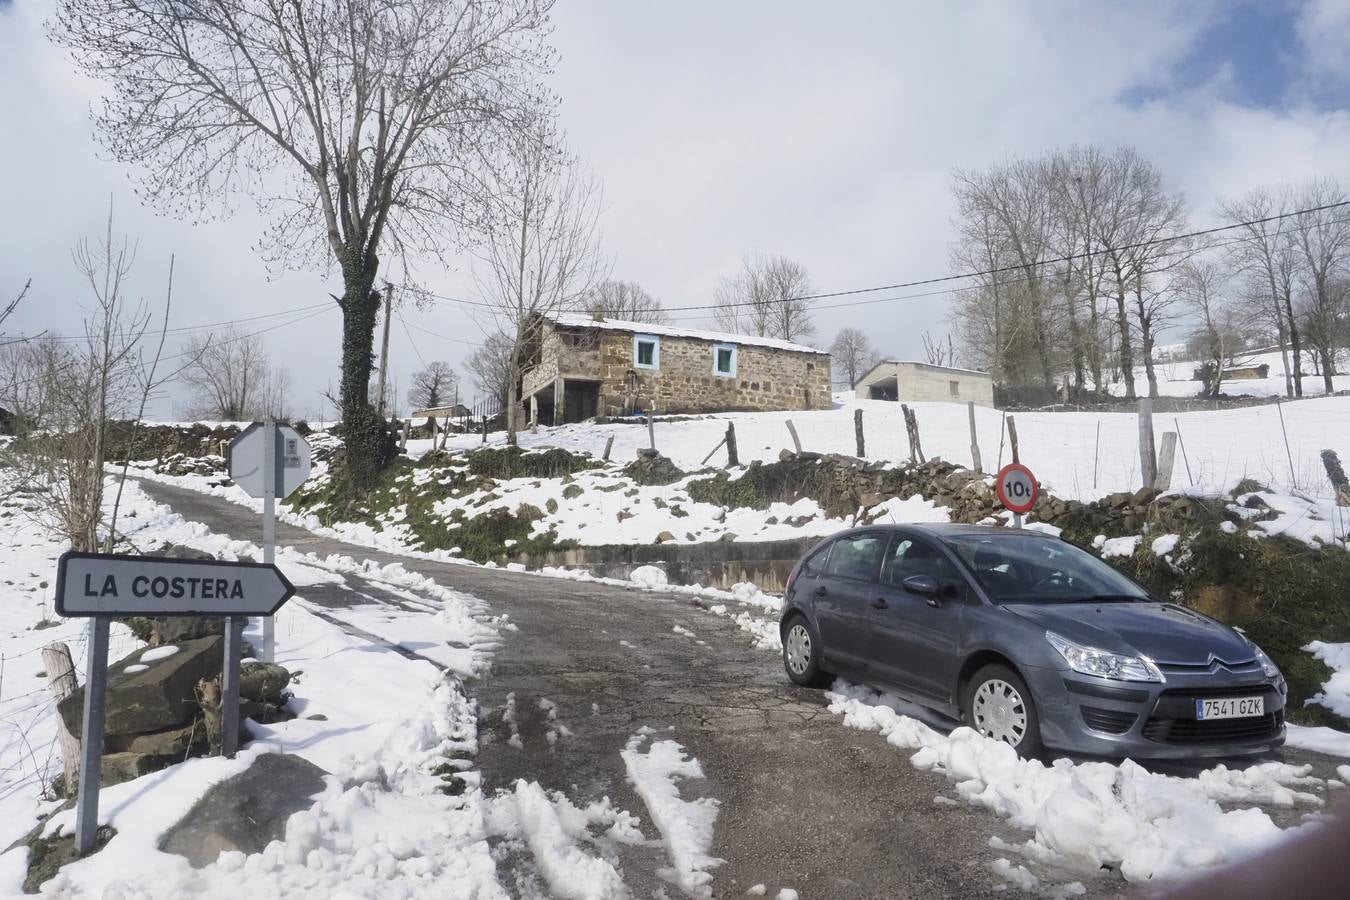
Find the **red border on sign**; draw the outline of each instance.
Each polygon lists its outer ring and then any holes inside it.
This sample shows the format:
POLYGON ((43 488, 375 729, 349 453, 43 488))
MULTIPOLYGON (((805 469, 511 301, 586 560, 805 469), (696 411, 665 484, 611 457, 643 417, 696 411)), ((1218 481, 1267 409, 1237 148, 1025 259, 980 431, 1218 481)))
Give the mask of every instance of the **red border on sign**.
POLYGON ((995 486, 996 496, 1005 508, 1019 514, 1025 514, 1033 508, 1039 496, 1039 486, 1036 478, 1029 468, 1019 463, 1008 463, 997 473, 995 486), (1007 497, 1004 490, 1004 478, 1014 471, 1021 472, 1028 477, 1032 485, 1032 494, 1030 500, 1024 504, 1016 504, 1007 497))

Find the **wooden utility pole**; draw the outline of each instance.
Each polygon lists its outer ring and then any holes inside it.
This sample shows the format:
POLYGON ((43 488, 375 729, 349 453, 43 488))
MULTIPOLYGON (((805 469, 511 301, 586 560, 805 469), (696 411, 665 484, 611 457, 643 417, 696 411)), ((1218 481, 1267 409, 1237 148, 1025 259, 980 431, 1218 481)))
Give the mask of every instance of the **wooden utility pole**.
POLYGON ((383 328, 381 357, 379 369, 377 413, 383 419, 386 409, 386 392, 389 346, 390 323, 392 312, 392 284, 386 281, 385 300, 385 310, 383 328))

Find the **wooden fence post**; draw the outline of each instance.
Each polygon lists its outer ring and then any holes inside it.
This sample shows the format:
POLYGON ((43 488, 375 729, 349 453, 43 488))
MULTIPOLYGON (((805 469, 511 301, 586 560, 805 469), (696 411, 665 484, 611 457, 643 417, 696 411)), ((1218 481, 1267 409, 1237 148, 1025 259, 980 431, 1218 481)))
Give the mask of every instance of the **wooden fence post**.
POLYGON ((411 418, 404 422, 400 442, 400 451, 402 452, 406 451, 406 447, 410 434, 411 422, 411 418))
POLYGON ((982 473, 982 462, 978 439, 976 424, 975 403, 969 400, 968 405, 969 422, 973 468, 976 473, 982 473))
POLYGON ((725 440, 727 448, 728 458, 728 467, 734 467, 739 466, 738 454, 738 450, 734 426, 734 423, 728 422, 725 440))
POLYGON ((1169 431, 1163 434, 1154 486, 1159 491, 1169 491, 1173 469, 1178 436, 1176 432, 1169 431))
POLYGON ((792 421, 790 420, 786 420, 786 425, 793 442, 796 454, 799 455, 802 453, 802 446, 798 434, 792 421))
POLYGON ((909 407, 905 404, 901 404, 902 416, 905 426, 909 448, 909 456, 911 464, 917 464, 918 460, 915 444, 915 437, 913 427, 911 421, 909 407))
POLYGON ((1328 477, 1332 485, 1337 506, 1350 507, 1350 482, 1336 452, 1331 449, 1324 449, 1320 454, 1328 477))
POLYGON ((605 461, 609 461, 614 440, 613 434, 610 434, 607 439, 603 453, 602 459, 605 461))
POLYGON ((1138 407, 1139 449, 1141 465, 1142 483, 1143 487, 1152 487, 1157 479, 1157 460, 1152 419, 1152 402, 1150 398, 1140 398, 1138 407))
POLYGON ((854 412, 854 420, 856 451, 856 456, 861 459, 866 457, 863 424, 863 412, 861 408, 856 408, 854 412))
MULTIPOLYGON (((41 654, 49 686, 58 703, 76 690, 78 685, 69 648, 65 643, 55 642, 43 647, 41 654)), ((63 765, 63 777, 67 796, 73 796, 78 783, 80 763, 80 740, 69 732, 60 715, 56 716, 58 736, 63 765)))
POLYGON ((1013 463, 1020 463, 1020 456, 1018 439, 1014 417, 1010 415, 1006 417, 1006 422, 1008 433, 1008 439, 1013 463))

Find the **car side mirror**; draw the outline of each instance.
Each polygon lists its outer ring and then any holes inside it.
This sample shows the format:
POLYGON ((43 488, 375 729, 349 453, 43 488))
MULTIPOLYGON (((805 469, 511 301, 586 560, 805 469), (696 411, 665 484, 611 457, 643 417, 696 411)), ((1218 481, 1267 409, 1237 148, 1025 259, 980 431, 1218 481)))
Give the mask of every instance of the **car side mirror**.
POLYGON ((903 588, 910 593, 929 598, 936 598, 941 592, 941 587, 937 579, 931 575, 916 575, 905 579, 902 583, 903 588))

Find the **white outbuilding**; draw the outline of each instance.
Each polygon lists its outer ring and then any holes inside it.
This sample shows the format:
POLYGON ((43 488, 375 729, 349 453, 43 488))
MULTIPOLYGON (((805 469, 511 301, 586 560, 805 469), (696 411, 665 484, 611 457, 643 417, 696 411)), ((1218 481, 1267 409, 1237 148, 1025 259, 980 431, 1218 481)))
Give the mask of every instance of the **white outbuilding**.
POLYGON ((874 365, 854 386, 858 399, 875 399, 906 402, 932 401, 965 403, 971 401, 979 405, 993 407, 993 382, 989 373, 912 361, 884 360, 874 365))

